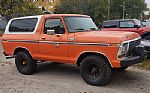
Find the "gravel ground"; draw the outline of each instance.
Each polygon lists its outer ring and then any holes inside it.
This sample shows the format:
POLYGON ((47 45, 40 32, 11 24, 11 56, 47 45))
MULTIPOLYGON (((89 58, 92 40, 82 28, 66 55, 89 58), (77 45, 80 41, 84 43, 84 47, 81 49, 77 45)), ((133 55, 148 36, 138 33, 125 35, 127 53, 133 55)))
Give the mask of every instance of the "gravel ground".
POLYGON ((2 48, 0 44, 0 93, 149 93, 150 89, 150 71, 142 70, 138 69, 134 67, 130 67, 130 68, 123 72, 119 72, 113 71, 112 75, 112 79, 110 83, 108 85, 99 87, 89 85, 84 82, 80 76, 79 68, 75 66, 71 65, 60 64, 52 63, 46 63, 38 64, 38 72, 33 75, 23 75, 18 72, 15 66, 14 61, 13 59, 9 60, 6 60, 2 53, 2 48))

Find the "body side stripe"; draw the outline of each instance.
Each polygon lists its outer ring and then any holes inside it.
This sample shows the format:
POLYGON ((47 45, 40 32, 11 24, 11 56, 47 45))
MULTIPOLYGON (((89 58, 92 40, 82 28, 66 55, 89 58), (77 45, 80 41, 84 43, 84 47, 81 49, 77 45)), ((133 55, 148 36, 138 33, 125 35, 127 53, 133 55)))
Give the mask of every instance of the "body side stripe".
POLYGON ((56 42, 48 41, 44 41, 30 40, 4 40, 7 42, 22 42, 35 43, 39 43, 43 44, 41 43, 54 44, 69 44, 82 45, 92 45, 105 46, 110 46, 110 44, 102 43, 85 43, 87 42, 83 43, 85 42, 82 43, 78 42, 80 43, 76 42, 56 42))

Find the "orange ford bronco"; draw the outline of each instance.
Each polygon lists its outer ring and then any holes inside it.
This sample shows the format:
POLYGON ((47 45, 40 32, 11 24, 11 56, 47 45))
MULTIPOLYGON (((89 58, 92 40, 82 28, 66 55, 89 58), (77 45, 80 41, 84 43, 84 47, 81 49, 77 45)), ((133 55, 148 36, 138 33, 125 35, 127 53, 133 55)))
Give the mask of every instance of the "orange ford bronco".
POLYGON ((27 75, 32 74, 36 71, 37 61, 42 61, 40 62, 47 61, 56 62, 70 64, 75 64, 80 67, 81 75, 85 81, 89 84, 94 85, 105 85, 110 81, 111 77, 111 73, 112 69, 125 69, 129 66, 141 62, 144 56, 144 47, 140 43, 140 37, 137 33, 131 32, 122 32, 116 31, 112 32, 108 31, 99 31, 97 27, 89 16, 84 15, 72 14, 46 14, 48 15, 31 16, 11 19, 8 23, 3 36, 2 37, 2 44, 4 49, 4 53, 6 58, 10 58, 15 57, 15 62, 16 66, 20 73, 27 75))

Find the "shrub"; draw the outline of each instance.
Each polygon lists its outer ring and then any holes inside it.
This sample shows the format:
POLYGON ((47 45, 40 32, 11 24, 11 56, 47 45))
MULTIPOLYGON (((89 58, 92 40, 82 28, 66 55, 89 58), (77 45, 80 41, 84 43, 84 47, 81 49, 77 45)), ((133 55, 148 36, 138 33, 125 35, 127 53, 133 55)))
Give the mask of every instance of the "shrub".
POLYGON ((141 63, 134 66, 137 66, 138 68, 150 70, 150 59, 146 60, 145 60, 141 63))

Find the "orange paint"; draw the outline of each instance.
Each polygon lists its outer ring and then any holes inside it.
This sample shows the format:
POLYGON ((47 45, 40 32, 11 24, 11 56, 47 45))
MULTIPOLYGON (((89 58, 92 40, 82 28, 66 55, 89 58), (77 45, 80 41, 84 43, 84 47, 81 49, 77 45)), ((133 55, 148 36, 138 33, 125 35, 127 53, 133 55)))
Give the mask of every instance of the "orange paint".
POLYGON ((116 44, 120 44, 124 41, 135 39, 141 37, 137 34, 132 32, 116 32, 112 31, 111 33, 108 31, 97 31, 81 32, 69 33, 63 17, 68 16, 74 16, 89 17, 89 16, 73 14, 50 14, 48 15, 42 15, 42 16, 38 25, 38 27, 35 34, 4 34, 2 38, 2 42, 5 53, 11 56, 13 56, 15 49, 18 48, 18 47, 27 49, 33 58, 37 60, 51 61, 64 63, 75 64, 76 64, 77 60, 80 56, 83 53, 88 52, 99 53, 104 55, 109 61, 112 67, 120 67, 120 62, 117 58, 117 56, 119 48, 116 44), (48 35, 43 33, 44 29, 45 20, 51 18, 60 18, 65 28, 65 33, 60 36, 54 35, 48 35), (74 41, 70 41, 72 37, 76 39, 74 41), (16 42, 8 42, 12 40, 16 40, 16 42), (17 42, 17 40, 22 40, 22 42, 17 42), (98 43, 103 45, 95 45, 95 43, 97 44, 98 43), (29 41, 31 42, 24 42, 24 40, 29 41), (105 46, 105 44, 110 44, 107 46, 105 46))

